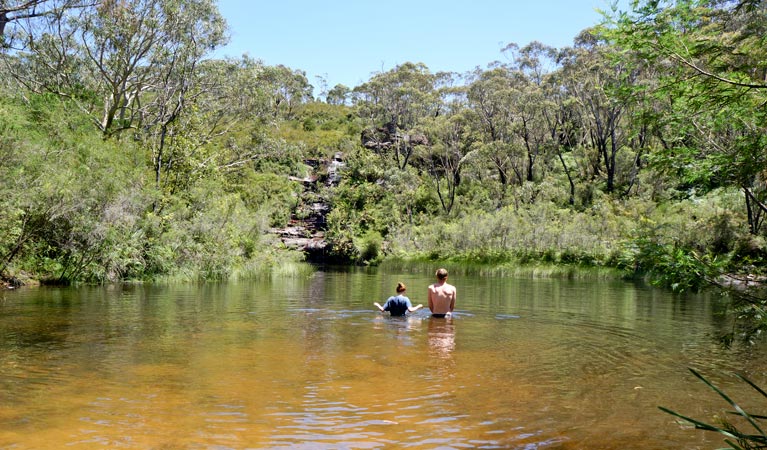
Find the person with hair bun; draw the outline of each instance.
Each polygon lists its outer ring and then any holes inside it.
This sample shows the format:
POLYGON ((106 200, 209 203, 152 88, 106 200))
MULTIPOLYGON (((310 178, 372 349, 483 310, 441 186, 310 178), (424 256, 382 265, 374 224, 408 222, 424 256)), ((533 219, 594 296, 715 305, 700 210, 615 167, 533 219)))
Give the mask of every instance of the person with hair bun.
POLYGON ((389 297, 382 307, 377 301, 373 304, 382 312, 389 311, 391 316, 403 316, 408 312, 413 312, 423 307, 421 303, 414 307, 413 307, 409 298, 404 295, 406 288, 405 284, 400 282, 397 285, 396 289, 397 295, 389 297))

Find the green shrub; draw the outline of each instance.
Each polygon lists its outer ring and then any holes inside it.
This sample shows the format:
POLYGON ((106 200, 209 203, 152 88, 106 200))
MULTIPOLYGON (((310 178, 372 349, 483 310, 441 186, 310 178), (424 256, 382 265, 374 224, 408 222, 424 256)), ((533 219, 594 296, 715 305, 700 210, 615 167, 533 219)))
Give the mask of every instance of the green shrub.
POLYGON ((289 180, 286 176, 269 173, 259 173, 247 170, 239 179, 237 184, 232 188, 238 192, 245 206, 253 212, 262 211, 269 216, 269 226, 284 226, 290 218, 291 214, 296 209, 300 192, 304 189, 299 182, 289 180))
POLYGON ((377 231, 369 231, 358 239, 355 245, 361 261, 366 264, 375 264, 379 263, 382 256, 382 251, 383 237, 377 231))

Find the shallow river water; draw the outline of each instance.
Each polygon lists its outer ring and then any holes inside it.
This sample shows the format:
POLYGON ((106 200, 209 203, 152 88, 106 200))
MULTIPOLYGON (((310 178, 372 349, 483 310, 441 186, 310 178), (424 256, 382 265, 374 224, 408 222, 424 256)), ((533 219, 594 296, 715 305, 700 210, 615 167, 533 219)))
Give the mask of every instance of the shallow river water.
POLYGON ((762 386, 767 385, 767 361, 761 346, 724 349, 715 338, 733 325, 723 314, 725 303, 715 295, 673 295, 665 291, 623 282, 452 275, 449 281, 458 287, 457 314, 451 319, 432 319, 425 309, 403 319, 379 314, 372 303, 391 296, 398 281, 406 282, 412 303, 426 303, 426 286, 432 282, 433 270, 408 270, 319 271, 309 278, 288 278, 220 284, 156 286, 139 285, 75 288, 28 288, 0 293, 0 449, 237 449, 502 448, 525 449, 711 449, 724 446, 721 436, 689 428, 657 408, 661 405, 708 422, 728 408, 722 399, 690 374, 688 367, 697 369, 746 406, 765 414, 764 403, 732 375, 740 372, 762 386))

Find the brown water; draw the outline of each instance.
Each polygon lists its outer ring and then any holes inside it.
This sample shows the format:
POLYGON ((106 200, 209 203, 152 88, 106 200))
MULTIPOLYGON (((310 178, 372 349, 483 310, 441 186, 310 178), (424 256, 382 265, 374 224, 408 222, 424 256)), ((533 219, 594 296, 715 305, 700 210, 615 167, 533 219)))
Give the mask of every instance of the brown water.
POLYGON ((450 320, 431 319, 423 309, 409 318, 389 318, 376 313, 372 303, 390 296, 398 280, 406 282, 413 303, 424 302, 431 271, 392 272, 380 271, 318 272, 310 278, 207 285, 24 289, 0 294, 0 449, 241 449, 284 448, 309 449, 430 448, 608 449, 721 448, 721 436, 687 428, 656 408, 659 404, 707 421, 725 409, 725 403, 687 371, 688 366, 699 369, 739 401, 765 405, 730 375, 740 371, 765 386, 767 363, 759 347, 723 350, 714 337, 731 325, 721 314, 721 299, 714 296, 678 296, 625 283, 453 275, 450 280, 458 286, 458 313, 450 320))

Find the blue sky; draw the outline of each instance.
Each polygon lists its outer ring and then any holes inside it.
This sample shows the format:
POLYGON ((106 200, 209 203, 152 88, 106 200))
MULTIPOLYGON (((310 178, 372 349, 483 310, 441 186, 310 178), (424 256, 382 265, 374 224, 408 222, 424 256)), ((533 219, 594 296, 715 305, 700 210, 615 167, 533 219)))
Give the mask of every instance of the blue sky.
MULTIPOLYGON (((597 9, 610 10, 611 0, 380 0, 319 1, 299 0, 218 0, 219 9, 229 24, 231 38, 229 44, 216 52, 216 56, 238 57, 245 54, 271 65, 282 64, 291 68, 304 70, 316 91, 320 84, 318 76, 325 78, 329 88, 340 83, 352 88, 367 81, 373 74, 389 70, 404 62, 423 62, 433 72, 444 71, 465 72, 505 58, 500 49, 513 42, 522 45, 536 40, 558 48, 572 45, 573 38, 582 30, 598 23, 601 17, 597 9)), ((626 10, 629 0, 619 0, 620 7, 626 10)))

